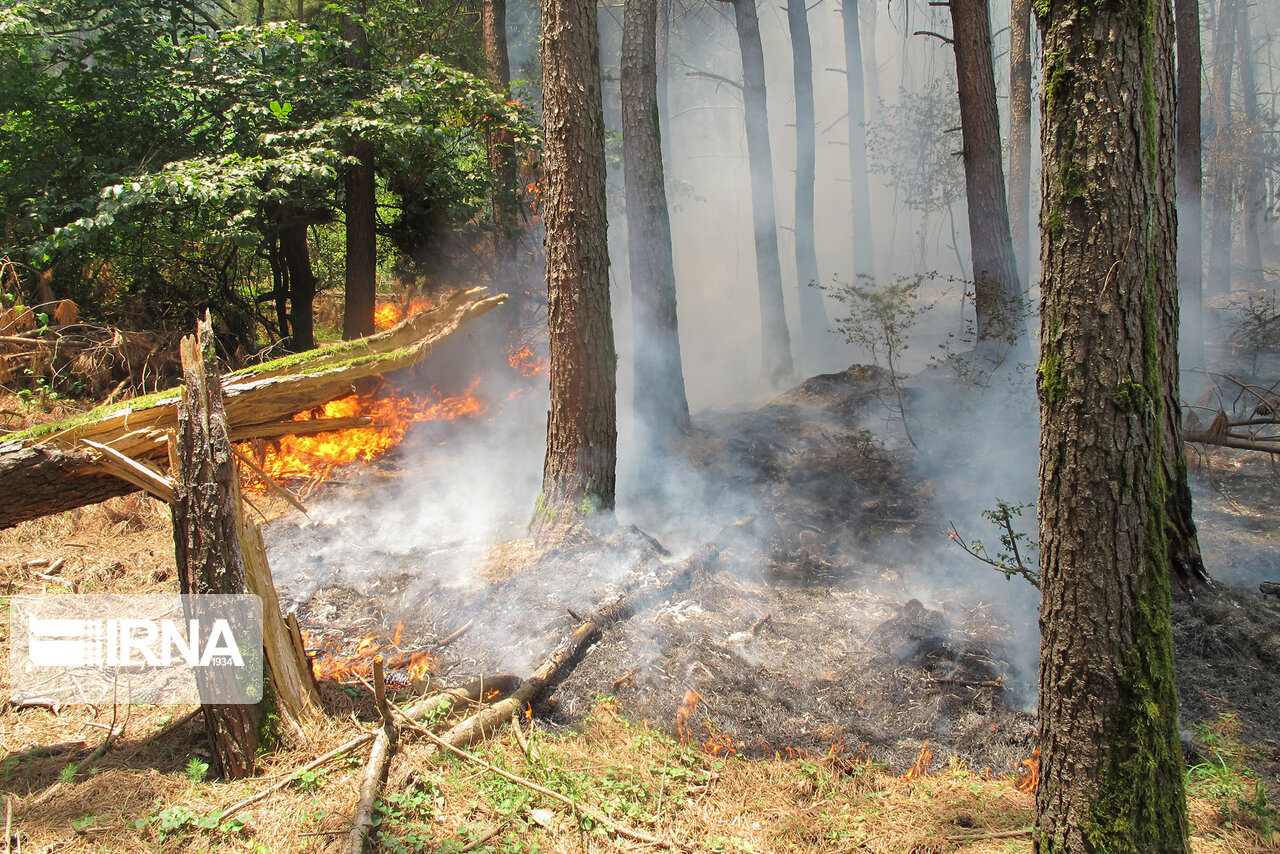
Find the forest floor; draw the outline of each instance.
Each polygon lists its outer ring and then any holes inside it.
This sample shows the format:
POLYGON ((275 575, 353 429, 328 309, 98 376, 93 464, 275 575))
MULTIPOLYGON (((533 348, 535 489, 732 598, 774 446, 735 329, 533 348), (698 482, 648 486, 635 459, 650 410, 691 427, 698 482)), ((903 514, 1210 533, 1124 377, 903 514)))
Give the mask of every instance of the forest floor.
MULTIPOLYGON (((374 523, 349 511, 362 503, 387 516, 386 495, 430 494, 458 472, 422 473, 393 458, 315 492, 310 520, 266 495, 252 499, 273 520, 266 533, 278 583, 315 646, 359 669, 358 641, 373 637, 375 648, 417 649, 467 629, 435 654, 431 683, 448 685, 503 672, 527 675, 576 622, 626 580, 654 575, 713 538, 720 554, 682 590, 612 628, 531 712, 523 742, 507 731, 477 749, 482 759, 565 794, 617 822, 697 851, 1013 852, 1027 850, 1035 803, 1025 784, 1034 744, 1035 590, 1022 579, 1007 580, 946 545, 956 479, 974 476, 949 459, 927 467, 892 428, 877 429, 885 378, 867 367, 811 379, 765 406, 701 415, 696 434, 671 453, 687 463, 680 478, 654 479, 628 496, 620 525, 580 532, 551 548, 519 539, 519 526, 497 550, 488 539, 377 535, 374 523)), ((218 812, 375 724, 368 690, 350 674, 321 683, 329 717, 300 744, 264 754, 259 778, 235 783, 208 781, 202 723, 191 707, 5 708, 0 715, 0 784, 25 851, 343 850, 362 770, 361 754, 326 765, 224 823, 218 812), (126 728, 107 755, 38 806, 30 804, 95 747, 119 718, 126 728)), ((1280 517, 1274 473, 1255 456, 1215 451, 1195 468, 1196 516, 1208 565, 1225 584, 1175 601, 1174 623, 1195 852, 1280 851, 1276 817, 1259 798, 1280 796, 1280 601, 1259 595, 1255 579, 1280 577, 1280 517)), ((408 729, 391 768, 378 834, 383 851, 622 851, 638 847, 561 805, 459 758, 427 760, 427 741, 408 729)), ((47 592, 171 592, 176 582, 167 509, 133 495, 0 532, 0 581, 7 595, 47 592)), ((429 444, 459 439, 432 432, 429 444)))

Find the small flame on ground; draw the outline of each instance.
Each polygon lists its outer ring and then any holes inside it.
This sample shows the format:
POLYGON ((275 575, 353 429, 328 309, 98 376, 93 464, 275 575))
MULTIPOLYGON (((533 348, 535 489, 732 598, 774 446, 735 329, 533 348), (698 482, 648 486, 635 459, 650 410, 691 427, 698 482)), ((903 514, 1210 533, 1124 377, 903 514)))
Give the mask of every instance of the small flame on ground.
POLYGON ((688 745, 692 739, 693 733, 689 721, 698 704, 703 700, 702 696, 691 688, 686 694, 676 714, 676 727, 679 740, 682 745, 688 745))
POLYGON ((550 364, 547 359, 538 355, 528 343, 512 343, 508 350, 508 364, 526 378, 530 378, 546 373, 550 364))
POLYGON ((525 720, 531 720, 533 716, 533 711, 531 703, 526 702, 526 708, 523 713, 525 720))
POLYGON ((340 632, 324 642, 317 642, 304 632, 303 637, 316 679, 352 683, 371 678, 374 672, 373 663, 375 657, 382 655, 386 666, 388 683, 408 681, 426 681, 434 667, 434 660, 429 653, 422 651, 401 651, 397 646, 403 630, 403 623, 397 623, 394 640, 387 643, 385 637, 375 633, 361 637, 352 645, 344 643, 344 637, 340 632), (403 677, 395 675, 403 673, 403 677))
POLYGON ((1034 792, 1037 787, 1039 778, 1038 759, 1039 754, 1038 747, 1035 747, 1031 757, 1020 762, 1018 768, 1018 775, 1019 781, 1015 787, 1019 790, 1025 792, 1034 792))
POLYGON ((732 737, 726 734, 721 734, 717 735, 713 735, 707 740, 703 746, 703 751, 713 756, 717 756, 722 753, 726 756, 731 756, 739 752, 734 745, 732 737))
POLYGON ((929 748, 927 739, 926 739, 914 764, 905 774, 901 775, 901 779, 915 779, 927 776, 928 772, 928 768, 932 758, 932 754, 929 748))

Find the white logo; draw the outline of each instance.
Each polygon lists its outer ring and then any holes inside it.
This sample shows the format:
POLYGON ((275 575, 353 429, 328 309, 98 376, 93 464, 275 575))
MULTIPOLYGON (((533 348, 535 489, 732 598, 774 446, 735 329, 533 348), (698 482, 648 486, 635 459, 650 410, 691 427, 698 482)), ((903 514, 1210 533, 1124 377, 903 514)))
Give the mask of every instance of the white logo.
POLYGON ((201 647, 200 620, 191 620, 184 626, 173 620, 125 619, 92 620, 44 619, 31 615, 29 619, 29 655, 32 664, 42 667, 92 667, 171 666, 180 661, 191 667, 206 667, 213 663, 232 663, 243 668, 244 660, 227 619, 214 619, 207 642, 201 647))

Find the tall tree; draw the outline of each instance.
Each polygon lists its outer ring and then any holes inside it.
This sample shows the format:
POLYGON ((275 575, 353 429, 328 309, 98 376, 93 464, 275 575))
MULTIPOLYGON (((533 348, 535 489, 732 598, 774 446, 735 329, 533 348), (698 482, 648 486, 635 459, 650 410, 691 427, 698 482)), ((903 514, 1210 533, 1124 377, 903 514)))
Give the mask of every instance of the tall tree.
POLYGON ((1199 0, 1175 0, 1177 63, 1177 144, 1178 256, 1179 287, 1182 298, 1182 359, 1189 366, 1204 366, 1203 331, 1203 215, 1202 200, 1201 79, 1202 69, 1199 0))
POLYGON ((841 11, 845 58, 851 192, 854 260, 854 272, 861 276, 875 276, 875 267, 873 232, 867 164, 866 124, 862 53, 857 0, 842 0, 841 11))
POLYGON ((1245 273, 1250 283, 1260 287, 1262 283, 1263 267, 1260 236, 1267 196, 1261 141, 1266 132, 1260 123, 1257 86, 1252 41, 1251 6, 1246 3, 1237 16, 1238 38, 1238 59, 1243 127, 1241 178, 1243 202, 1243 216, 1241 226, 1245 273))
POLYGON ((794 371, 783 296, 777 233, 771 148, 768 127, 764 59, 755 0, 732 0, 743 68, 743 95, 751 188, 754 238, 762 331, 762 367, 764 379, 775 386, 781 385, 793 378, 794 371))
POLYGON ((806 0, 788 0, 787 11, 793 58, 793 73, 796 108, 795 246, 801 327, 804 343, 803 350, 811 353, 818 352, 828 339, 828 320, 820 291, 815 286, 820 282, 814 230, 814 218, 816 167, 816 140, 812 52, 807 13, 806 0))
POLYGON ((1230 271, 1232 228, 1232 194, 1234 179, 1233 159, 1227 154, 1232 119, 1231 87, 1236 41, 1237 0, 1220 0, 1214 35, 1210 112, 1206 130, 1206 143, 1210 159, 1211 181, 1210 185, 1209 246, 1208 272, 1204 290, 1206 297, 1222 296, 1230 290, 1230 271))
MULTIPOLYGON (((510 264, 514 259, 518 226, 517 165, 512 133, 506 128, 496 128, 488 133, 489 160, 494 182, 492 197, 495 260, 499 269, 510 264)), ((496 91, 506 91, 510 83, 510 66, 506 30, 506 0, 482 0, 481 7, 482 37, 486 62, 486 77, 496 91)))
MULTIPOLYGON (((344 175, 345 250, 345 298, 343 332, 344 339, 352 339, 372 334, 375 330, 374 319, 377 281, 376 228, 377 223, 375 153, 374 144, 358 133, 351 144, 350 152, 355 162, 344 175)), ((361 19, 366 9, 362 1, 345 17, 343 61, 356 78, 356 91, 367 95, 369 90, 370 50, 369 38, 361 19)))
POLYGON ((977 341, 995 353, 1024 338, 1025 324, 1009 219, 1001 154, 1000 128, 994 77, 989 6, 987 0, 950 0, 963 142, 963 157, 974 282, 977 341))
POLYGON ((1038 716, 1041 781, 1037 789, 1035 848, 1041 854, 1092 854, 1097 851, 1175 854, 1189 850, 1170 623, 1169 548, 1166 531, 1166 457, 1181 450, 1168 445, 1166 424, 1176 410, 1177 297, 1175 234, 1172 24, 1167 0, 1152 0, 1138 7, 1073 0, 1052 0, 1036 6, 1044 42, 1044 79, 1041 346, 1038 386, 1040 402, 1041 672, 1038 716))
POLYGON ((869 2, 865 4, 859 33, 860 41, 860 51, 862 55, 865 90, 865 116, 868 121, 873 121, 877 118, 880 105, 879 66, 876 47, 876 34, 878 14, 878 2, 869 2))
POLYGON ((678 328, 670 220, 667 205, 662 158, 660 112, 657 98, 656 27, 659 0, 626 0, 621 61, 621 91, 628 246, 635 343, 635 408, 638 419, 650 429, 651 437, 658 440, 689 432, 691 426, 682 368, 678 328))
POLYGON ((1032 110, 1031 105, 1031 0, 1012 0, 1010 7, 1011 16, 1010 35, 1009 153, 1008 200, 1010 230, 1014 248, 1016 269, 1022 273, 1020 293, 1025 300, 1032 277, 1030 230, 1030 179, 1032 110))
POLYGON ((600 77, 596 5, 594 0, 542 0, 542 46, 546 252, 550 369, 550 408, 542 493, 533 526, 538 530, 593 510, 613 507, 615 498, 617 443, 616 420, 616 365, 608 277, 603 110, 600 77))

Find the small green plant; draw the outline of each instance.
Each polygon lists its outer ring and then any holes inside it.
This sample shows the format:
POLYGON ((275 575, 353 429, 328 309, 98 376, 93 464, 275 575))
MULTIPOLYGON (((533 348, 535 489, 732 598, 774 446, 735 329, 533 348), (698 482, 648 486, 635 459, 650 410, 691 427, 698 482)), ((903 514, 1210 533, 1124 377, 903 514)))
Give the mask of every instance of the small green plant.
POLYGON ((837 280, 833 286, 820 286, 824 292, 847 307, 848 315, 836 320, 837 330, 850 342, 868 350, 872 363, 887 370, 889 386, 895 397, 888 407, 901 419, 907 439, 913 447, 918 447, 910 431, 900 363, 909 345, 910 333, 919 318, 934 306, 920 302, 920 291, 924 283, 936 277, 933 273, 897 277, 888 285, 877 287, 870 277, 862 276, 849 284, 837 280))
POLYGON ((179 804, 170 807, 166 807, 136 820, 135 827, 140 830, 150 827, 159 842, 172 838, 184 837, 195 831, 213 831, 230 835, 239 833, 245 826, 241 818, 233 818, 223 821, 223 810, 215 810, 204 816, 199 816, 187 806, 179 804))
POLYGON ((1268 802, 1264 785, 1245 764, 1247 748, 1240 739, 1240 722, 1235 714, 1222 713, 1215 722, 1198 722, 1193 728, 1201 745, 1209 755, 1187 770, 1187 788, 1189 794, 1216 802, 1224 828, 1231 829, 1238 823, 1251 827, 1267 838, 1280 831, 1280 819, 1275 808, 1268 802))
POLYGON ((1229 340, 1251 363, 1251 373, 1256 374, 1259 358, 1266 353, 1280 351, 1280 302, 1273 292, 1251 295, 1244 306, 1239 308, 1239 317, 1229 334, 1229 340))
POLYGON ((210 767, 209 763, 198 757, 192 757, 188 762, 183 772, 183 776, 192 782, 198 783, 202 782, 206 779, 210 767))
POLYGON ((1029 533, 1017 529, 1015 519, 1020 518, 1024 510, 1035 508, 1035 503, 1015 504, 997 499, 996 508, 982 511, 982 516, 999 529, 1000 549, 992 556, 983 541, 976 539, 966 542, 952 522, 948 531, 949 538, 968 554, 999 571, 1009 580, 1016 575, 1023 577, 1035 587, 1040 589, 1040 577, 1036 555, 1038 551, 1038 542, 1030 538, 1029 533), (1023 551, 1028 555, 1024 560, 1023 551))

